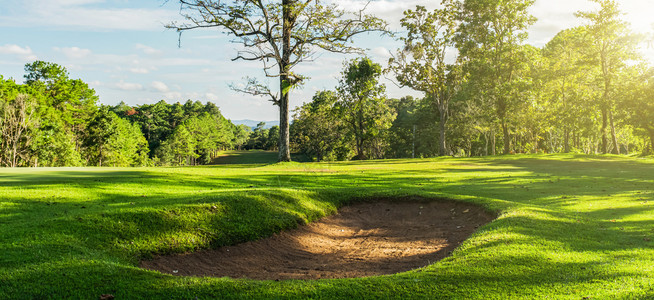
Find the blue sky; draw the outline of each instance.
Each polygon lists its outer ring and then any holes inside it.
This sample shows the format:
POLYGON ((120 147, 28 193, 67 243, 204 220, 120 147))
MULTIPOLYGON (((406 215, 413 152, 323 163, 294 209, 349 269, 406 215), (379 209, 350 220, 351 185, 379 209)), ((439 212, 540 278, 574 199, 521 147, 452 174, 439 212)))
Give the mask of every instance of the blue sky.
MULTIPOLYGON (((206 30, 190 31, 184 34, 179 48, 176 32, 164 28, 164 24, 180 19, 177 1, 151 0, 0 0, 0 75, 22 81, 24 65, 36 59, 57 63, 66 67, 72 78, 81 78, 97 91, 101 103, 113 105, 123 101, 131 105, 157 102, 162 99, 170 103, 184 102, 188 99, 215 102, 229 119, 277 120, 278 109, 264 99, 238 93, 229 89, 229 84, 241 82, 244 76, 261 76, 260 64, 256 62, 231 62, 237 46, 218 30, 206 30)), ((540 20, 531 28, 529 43, 541 47, 560 30, 581 24, 581 20, 574 17, 575 11, 592 9, 597 6, 586 0, 537 0, 531 12, 540 20)), ((293 91, 291 98, 291 107, 309 101, 316 91, 336 87, 343 60, 356 57, 324 53, 317 61, 304 63, 297 71, 311 78, 302 89, 293 91)), ((377 0, 368 5, 370 12, 389 21, 395 30, 400 30, 398 24, 404 10, 420 5, 435 8, 439 0, 377 0)), ((651 32, 654 12, 654 0, 619 0, 620 5, 633 29, 638 32, 651 32)), ((388 58, 388 51, 400 47, 398 43, 390 38, 381 38, 375 35, 367 35, 356 39, 357 43, 369 49, 366 54, 384 65, 388 58)), ((396 87, 392 82, 386 81, 389 96, 396 97, 407 95, 421 96, 416 92, 396 87)), ((332 0, 347 8, 356 8, 365 2, 356 0, 332 0)), ((650 62, 654 62, 654 49, 643 48, 643 52, 650 62)))

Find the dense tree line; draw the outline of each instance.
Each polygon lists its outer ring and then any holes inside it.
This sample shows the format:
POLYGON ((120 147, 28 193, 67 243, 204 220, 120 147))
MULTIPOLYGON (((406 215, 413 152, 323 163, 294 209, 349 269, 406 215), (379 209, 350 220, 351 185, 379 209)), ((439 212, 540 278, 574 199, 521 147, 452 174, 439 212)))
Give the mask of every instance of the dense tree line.
MULTIPOLYGON (((211 103, 203 104, 199 101, 169 104, 163 101, 131 107, 121 103, 115 106, 99 105, 96 92, 80 79, 70 79, 66 69, 54 63, 38 61, 26 65, 25 83, 19 85, 13 80, 0 77, 0 166, 126 166, 207 164, 221 150, 245 147, 249 142, 251 129, 243 125, 237 126, 223 117, 218 107, 211 103)), ((270 147, 268 140, 265 147, 270 147)))
MULTIPOLYGON (((86 130, 97 112, 97 95, 87 84, 78 79, 70 79, 66 70, 55 64, 37 61, 26 66, 25 84, 20 84, 0 77, 0 123, 2 130, 0 138, 0 165, 13 167, 22 166, 76 166, 86 164, 85 162, 100 161, 97 157, 104 155, 86 146, 88 142, 96 138, 86 130)), ((102 150, 106 152, 111 145, 107 143, 102 150)))
POLYGON ((364 72, 354 76, 361 82, 354 83, 351 78, 361 62, 380 67, 366 58, 351 62, 345 67, 340 85, 333 91, 321 91, 312 100, 297 109, 291 134, 294 147, 317 160, 326 160, 447 155, 493 155, 498 153, 577 152, 581 153, 654 154, 654 69, 640 57, 637 49, 641 37, 631 32, 627 23, 620 19, 618 3, 612 0, 591 0, 599 5, 599 10, 576 13, 586 24, 562 31, 541 49, 525 44, 528 27, 536 21, 528 12, 533 0, 488 1, 483 0, 444 0, 442 8, 430 12, 422 7, 406 11, 401 23, 407 34, 399 38, 405 45, 392 56, 385 71, 396 78, 398 83, 424 93, 424 98, 387 99, 383 96, 367 96, 374 88, 383 91, 383 87, 364 72), (372 110, 368 105, 382 105, 386 115, 366 115, 361 123, 357 118, 372 110), (367 140, 366 130, 374 131, 375 141, 367 140))
POLYGON ((246 144, 249 138, 250 130, 245 126, 236 126, 223 116, 218 107, 211 102, 203 103, 189 100, 183 104, 179 103, 169 104, 162 100, 154 104, 145 104, 133 107, 121 103, 109 109, 115 114, 138 127, 146 140, 152 161, 155 165, 185 165, 208 164, 222 150, 238 148, 246 144))
MULTIPOLYGON (((297 108, 290 129, 291 147, 317 160, 334 160, 421 157, 444 155, 477 156, 515 153, 564 152, 629 154, 634 153, 652 154, 654 150, 654 70, 641 58, 637 50, 641 37, 631 32, 627 23, 620 19, 618 3, 613 0, 591 0, 599 5, 599 10, 576 13, 585 25, 561 31, 541 49, 526 44, 528 28, 536 21, 528 12, 535 0, 444 0, 441 8, 431 11, 419 6, 406 12, 400 23, 405 29, 405 35, 398 38, 403 44, 385 66, 365 57, 345 62, 338 85, 334 89, 316 93, 311 101, 297 108), (399 84, 424 93, 422 98, 389 99, 380 80, 385 73, 399 84)), ((27 65, 24 85, 0 77, 0 166, 118 166, 207 164, 223 149, 263 149, 280 151, 280 161, 287 158, 285 127, 266 128, 263 122, 253 129, 232 124, 213 103, 189 102, 169 104, 163 101, 131 107, 122 103, 112 107, 100 105, 94 91, 80 79, 71 79, 65 69, 55 64, 38 61, 27 65)), ((244 90, 287 103, 287 94, 294 85, 281 80, 281 97, 254 80, 244 90)))

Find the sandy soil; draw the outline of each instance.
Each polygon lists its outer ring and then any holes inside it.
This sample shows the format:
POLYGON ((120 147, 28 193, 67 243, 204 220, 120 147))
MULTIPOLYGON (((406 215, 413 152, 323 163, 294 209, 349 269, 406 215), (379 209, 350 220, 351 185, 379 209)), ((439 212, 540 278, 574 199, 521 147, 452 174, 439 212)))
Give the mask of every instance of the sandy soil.
POLYGON ((339 213, 311 224, 277 234, 269 238, 237 245, 179 255, 157 257, 140 263, 141 267, 181 276, 208 276, 273 280, 296 279, 345 278, 371 276, 396 273, 422 267, 435 262, 449 255, 459 244, 470 236, 478 227, 491 221, 495 217, 479 207, 463 203, 437 201, 401 203, 386 202, 358 204, 342 208, 339 213))

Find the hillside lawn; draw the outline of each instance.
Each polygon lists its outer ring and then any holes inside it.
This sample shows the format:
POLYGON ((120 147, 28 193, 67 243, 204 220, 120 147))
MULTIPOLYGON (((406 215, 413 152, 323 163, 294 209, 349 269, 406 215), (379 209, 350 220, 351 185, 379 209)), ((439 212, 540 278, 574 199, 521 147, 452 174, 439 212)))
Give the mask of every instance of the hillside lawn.
POLYGON ((654 160, 616 156, 581 156, 572 155, 522 155, 481 158, 447 158, 326 163, 275 163, 255 161, 244 165, 224 165, 176 168, 78 168, 0 169, 0 299, 63 298, 97 299, 103 294, 113 294, 117 299, 312 298, 397 298, 514 299, 518 298, 595 299, 654 299, 654 160), (275 232, 334 213, 340 207, 349 203, 382 199, 438 201, 445 198, 478 204, 497 214, 498 219, 482 227, 447 258, 420 269, 393 275, 351 279, 270 281, 224 278, 177 277, 137 268, 138 260, 155 255, 228 245, 269 236, 275 232))

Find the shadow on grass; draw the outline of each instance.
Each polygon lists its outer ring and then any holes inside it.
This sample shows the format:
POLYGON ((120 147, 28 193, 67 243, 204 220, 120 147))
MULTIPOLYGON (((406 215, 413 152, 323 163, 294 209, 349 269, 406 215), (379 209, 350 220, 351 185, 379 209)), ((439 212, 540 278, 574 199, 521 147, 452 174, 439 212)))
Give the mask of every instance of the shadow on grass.
POLYGON ((119 182, 136 182, 140 179, 145 179, 149 180, 160 177, 158 174, 150 172, 126 169, 116 170, 97 168, 93 168, 65 169, 61 168, 57 169, 25 169, 15 169, 5 170, 6 172, 0 172, 0 187, 8 187, 17 186, 22 188, 26 188, 31 186, 50 185, 66 183, 67 184, 75 184, 79 182, 85 183, 118 181, 119 182))
MULTIPOLYGON (((215 158, 211 161, 211 165, 230 165, 230 167, 234 167, 233 165, 242 165, 246 167, 250 167, 278 163, 278 152, 274 151, 252 150, 245 150, 243 151, 226 151, 220 156, 215 158)), ((310 160, 303 154, 292 153, 291 156, 292 161, 299 162, 309 162, 310 160)), ((243 166, 236 166, 239 167, 243 166)))
POLYGON ((118 264, 111 264, 95 261, 65 261, 45 267, 41 273, 21 272, 11 277, 0 294, 17 295, 27 298, 76 298, 93 299, 102 294, 113 294, 116 298, 145 299, 176 298, 227 299, 278 298, 281 294, 286 298, 367 299, 419 299, 446 299, 459 296, 465 291, 465 298, 488 299, 488 297, 509 299, 526 295, 544 294, 554 298, 576 296, 580 298, 594 296, 601 291, 600 296, 618 298, 641 298, 653 293, 644 289, 637 294, 616 289, 620 283, 643 274, 628 272, 612 272, 606 262, 595 260, 582 263, 569 263, 553 262, 545 257, 513 255, 494 259, 474 262, 479 268, 461 268, 449 262, 397 275, 341 280, 337 279, 313 281, 259 281, 222 278, 173 277, 118 264), (612 284, 615 291, 600 290, 603 285, 612 284), (581 286, 586 288, 581 293, 574 291, 581 286), (498 289, 508 282, 511 288, 498 289), (87 281, 71 280, 85 277, 87 281))
POLYGON ((376 167, 385 164, 408 164, 401 170, 375 170, 317 174, 300 171, 278 171, 228 174, 223 176, 160 173, 135 170, 81 170, 8 173, 0 174, 0 187, 20 192, 5 193, 0 202, 0 276, 0 296, 12 297, 97 298, 99 292, 138 298, 163 296, 183 298, 202 297, 275 297, 282 294, 291 297, 369 297, 392 295, 414 297, 456 297, 462 289, 469 292, 472 298, 481 298, 490 290, 494 296, 511 296, 510 291, 525 293, 553 289, 563 296, 567 285, 581 287, 586 291, 620 288, 620 282, 632 278, 643 279, 643 273, 608 268, 611 260, 625 265, 630 257, 620 258, 625 251, 651 251, 654 219, 634 217, 654 214, 653 206, 644 202, 654 202, 652 163, 607 157, 567 158, 515 157, 484 160, 474 159, 443 160, 423 161, 357 162, 351 165, 376 167), (132 267, 140 257, 227 245, 262 237, 303 222, 313 220, 356 198, 384 195, 421 195, 427 197, 468 196, 480 204, 496 201, 506 214, 484 228, 452 258, 419 271, 390 276, 349 280, 332 280, 313 282, 265 282, 241 280, 198 278, 172 278, 132 267), (42 198, 37 194, 39 189, 92 189, 98 193, 92 198, 61 196, 42 198), (589 253, 601 258, 576 263, 554 261, 538 251, 557 251, 563 254, 589 253), (578 209, 583 199, 611 200, 612 195, 627 195, 621 206, 578 209), (144 196, 144 192, 116 189, 123 185, 162 187, 161 191, 151 190, 144 196), (507 255, 512 247, 532 247, 528 255, 507 255), (498 290, 498 285, 512 287, 498 290))

